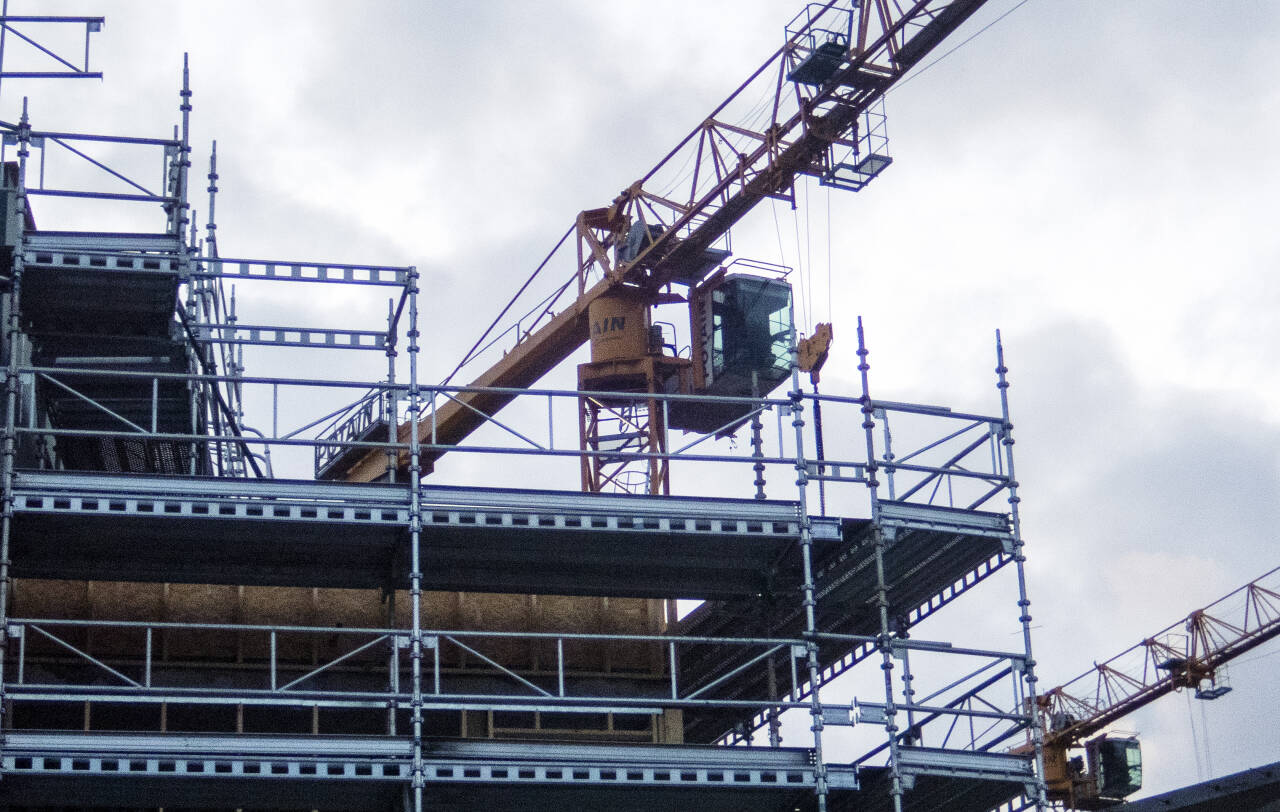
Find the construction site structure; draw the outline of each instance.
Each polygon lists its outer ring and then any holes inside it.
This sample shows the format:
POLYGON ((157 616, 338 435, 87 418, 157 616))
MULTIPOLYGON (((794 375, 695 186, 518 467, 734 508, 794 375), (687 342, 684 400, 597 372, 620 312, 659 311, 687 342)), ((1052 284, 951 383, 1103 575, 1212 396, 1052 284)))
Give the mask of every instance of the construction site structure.
MULTIPOLYGON (((9 806, 379 809, 933 809, 1045 808, 1045 789, 1006 365, 997 339, 997 407, 984 414, 874 398, 864 329, 853 330, 861 390, 850 396, 805 392, 800 371, 820 367, 826 344, 799 341, 779 279, 730 267, 716 242, 754 202, 784 193, 806 173, 857 190, 889 164, 855 129, 882 93, 982 4, 923 0, 912 4, 812 5, 790 24, 785 45, 755 77, 785 88, 773 110, 794 128, 739 132, 713 116, 686 144, 720 168, 692 185, 690 204, 658 198, 639 183, 611 206, 579 216, 572 306, 522 330, 509 358, 468 387, 423 383, 417 268, 223 257, 213 217, 219 177, 211 154, 203 236, 191 203, 191 87, 184 68, 179 123, 172 137, 140 138, 39 130, 28 113, 3 126, 3 303, 6 407, 0 473, 0 622, 3 632, 0 798, 9 806), (706 364, 668 352, 647 311, 678 282, 716 352, 716 305, 749 301, 772 329, 739 337, 756 351, 747 376, 723 356, 706 364), (1011 652, 911 637, 911 629, 1001 572, 1019 647, 1011 652), (343 291, 344 313, 387 313, 383 325, 276 324, 240 321, 258 289, 272 285, 343 291), (562 465, 586 491, 436 485, 422 478, 445 451, 533 469, 548 486, 562 465), (244 347, 297 354, 382 353, 388 374, 379 381, 246 373, 244 347), (40 216, 42 196, 99 206, 160 208, 151 231, 56 230, 40 216), (90 161, 125 189, 46 187, 32 153, 90 161), (158 190, 91 157, 96 143, 154 152, 164 172, 158 190), (595 322, 599 340, 575 390, 533 389, 541 375, 589 339, 595 322), (745 496, 668 492, 674 467, 745 496), (830 747, 831 728, 879 734, 856 760, 830 747), (841 679, 864 665, 882 673, 883 691, 856 698, 841 679), (646 424, 643 442, 608 436, 606 410, 646 424), (714 437, 750 422, 753 440, 747 453, 728 453, 714 437), (604 481, 625 482, 618 466, 644 470, 637 492, 607 494, 604 481), (797 714, 808 717, 808 739, 783 746, 782 727, 797 714), (666 441, 672 425, 700 435, 679 449, 666 441), (683 618, 668 611, 677 598, 702 602, 683 618), (722 152, 724 139, 760 148, 722 152), (568 446, 558 425, 581 427, 568 446)), ((101 18, 4 17, 5 31, 60 23, 97 31, 101 18)))
MULTIPOLYGON (((581 487, 587 492, 671 494, 670 438, 673 430, 713 437, 730 436, 749 422, 753 452, 763 458, 760 399, 791 380, 796 341, 789 269, 732 256, 731 229, 760 203, 782 199, 796 205, 796 184, 810 178, 830 187, 859 191, 890 165, 883 95, 935 46, 979 8, 979 2, 920 3, 910 9, 830 2, 805 6, 784 28, 784 44, 649 171, 621 192, 608 206, 581 211, 561 239, 445 382, 465 371, 475 375, 470 387, 432 399, 430 420, 405 420, 392 436, 403 444, 414 431, 423 445, 424 472, 482 427, 493 425, 501 409, 586 343, 591 359, 577 368, 581 487)), ((408 475, 408 460, 353 446, 315 471, 318 478, 378 482, 408 475)), ((606 614, 611 631, 644 634, 665 630, 634 621, 677 614, 673 601, 640 612, 614 591, 606 614)), ((390 433, 390 423, 370 421, 355 407, 331 436, 356 439, 390 433)), ((510 599, 473 599, 477 625, 510 628, 510 599)), ((582 617, 601 614, 592 600, 561 599, 562 610, 582 617)), ((801 352, 798 365, 815 380, 822 360, 801 352)), ((815 453, 823 455, 820 404, 815 404, 815 453)), ((756 462, 755 496, 765 496, 764 462, 756 462)), ((527 631, 559 631, 531 617, 527 631)), ((547 595, 529 595, 530 606, 547 602, 547 595)), ((679 450, 702 444, 700 436, 679 450)))

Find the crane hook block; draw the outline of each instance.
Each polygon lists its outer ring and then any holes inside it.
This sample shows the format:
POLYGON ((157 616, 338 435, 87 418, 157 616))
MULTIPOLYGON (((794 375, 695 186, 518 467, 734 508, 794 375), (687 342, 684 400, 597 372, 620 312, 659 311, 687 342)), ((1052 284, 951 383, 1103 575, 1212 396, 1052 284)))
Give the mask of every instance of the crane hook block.
POLYGON ((818 383, 821 368, 827 360, 829 349, 833 336, 832 324, 827 323, 821 323, 815 326, 813 335, 798 342, 798 366, 801 371, 809 372, 813 383, 818 383))

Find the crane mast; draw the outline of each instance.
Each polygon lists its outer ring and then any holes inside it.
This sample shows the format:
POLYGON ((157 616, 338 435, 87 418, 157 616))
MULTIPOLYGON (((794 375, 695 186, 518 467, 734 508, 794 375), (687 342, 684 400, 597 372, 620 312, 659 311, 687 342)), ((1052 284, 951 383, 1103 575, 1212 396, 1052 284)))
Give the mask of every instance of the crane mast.
POLYGON ((1105 764, 1136 755, 1136 739, 1100 737, 1088 743, 1090 767, 1086 773, 1084 760, 1072 762, 1067 752, 1122 717, 1174 691, 1190 688, 1198 699, 1214 700, 1231 689, 1222 682, 1220 668, 1231 660, 1280 635, 1280 568, 1276 568, 1110 659, 1096 665, 1073 680, 1037 696, 1044 731, 1045 775, 1050 799, 1064 802, 1073 809, 1105 808, 1141 786, 1141 763, 1113 763, 1108 774, 1105 764), (1111 744, 1110 751, 1099 756, 1098 747, 1111 744), (1096 767, 1103 762, 1102 776, 1096 767))
MULTIPOLYGON (((983 4, 985 0, 835 0, 809 4, 788 24, 786 42, 659 163, 605 207, 583 211, 537 273, 560 264, 572 272, 528 325, 521 325, 513 347, 463 389, 448 396, 416 425, 426 472, 448 448, 461 442, 516 396, 590 340, 589 311, 591 304, 624 288, 636 289, 656 305, 674 284, 691 290, 714 271, 727 253, 714 248, 747 213, 766 198, 794 200, 794 184, 801 176, 812 176, 829 185, 856 191, 880 173, 891 159, 877 146, 873 110, 892 86, 983 4), (734 119, 764 95, 769 102, 762 116, 743 122, 734 119)), ((320 476, 369 482, 386 475, 391 464, 385 451, 371 450, 350 456, 320 476)), ((410 425, 399 426, 398 441, 408 442, 410 425)), ((397 467, 408 465, 402 454, 397 467)))

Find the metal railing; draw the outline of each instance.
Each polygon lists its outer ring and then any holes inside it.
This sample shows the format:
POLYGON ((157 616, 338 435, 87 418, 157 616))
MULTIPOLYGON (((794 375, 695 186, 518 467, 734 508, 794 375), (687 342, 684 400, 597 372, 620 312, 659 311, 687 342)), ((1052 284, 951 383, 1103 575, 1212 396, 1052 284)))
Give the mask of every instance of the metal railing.
MULTIPOLYGON (((408 673, 408 629, 193 623, 31 619, 13 618, 7 623, 10 639, 8 697, 17 704, 72 701, 128 703, 245 704, 278 707, 303 706, 362 708, 408 707, 412 696, 402 685, 408 673)), ((503 709, 556 713, 600 712, 654 714, 670 709, 725 708, 780 711, 808 705, 797 697, 718 697, 715 690, 744 671, 769 667, 789 668, 794 686, 805 647, 800 639, 692 637, 688 636, 423 630, 427 659, 422 700, 433 710, 503 709), (708 682, 685 683, 678 664, 694 649, 708 647, 741 649, 748 654, 742 664, 708 682), (643 667, 608 671, 583 660, 611 647, 643 660, 643 667)))
MULTIPOLYGON (((1010 480, 998 448, 1004 435, 999 418, 898 403, 874 402, 874 410, 884 429, 874 460, 866 460, 858 429, 862 404, 857 398, 802 394, 799 401, 807 410, 820 401, 825 422, 805 426, 804 449, 798 449, 790 421, 794 401, 780 398, 741 398, 567 390, 421 386, 424 399, 422 452, 433 460, 446 453, 570 460, 598 457, 613 462, 659 460, 674 465, 737 464, 741 469, 741 491, 748 495, 756 464, 775 471, 773 481, 787 482, 801 450, 809 477, 825 490, 865 484, 870 464, 884 472, 888 500, 969 510, 984 509, 1008 488, 1010 480), (677 402, 736 407, 764 419, 764 442, 761 448, 707 434, 671 441, 666 452, 639 447, 582 449, 573 426, 581 400, 594 397, 660 404, 664 426, 671 406, 677 402), (514 396, 502 417, 489 416, 486 431, 479 431, 459 446, 442 443, 436 433, 438 405, 462 394, 491 393, 514 396), (824 456, 814 453, 817 430, 823 433, 824 456)), ((87 437, 230 445, 260 451, 280 446, 309 447, 314 466, 322 472, 339 457, 355 449, 407 455, 408 441, 390 441, 388 401, 405 399, 409 385, 316 379, 292 379, 27 366, 18 370, 66 396, 78 399, 119 425, 116 430, 57 428, 41 421, 31 399, 17 429, 19 434, 40 437, 87 437), (257 436, 218 436, 168 428, 159 419, 167 385, 218 385, 233 382, 244 391, 259 391, 272 416, 270 427, 257 436), (297 414, 295 403, 321 401, 318 392, 360 389, 364 397, 290 427, 281 426, 282 414, 297 414), (111 380, 137 389, 129 416, 82 391, 80 382, 111 380)), ((563 488, 576 488, 574 467, 567 466, 563 488)), ((847 497, 860 500, 859 490, 845 490, 847 497)))

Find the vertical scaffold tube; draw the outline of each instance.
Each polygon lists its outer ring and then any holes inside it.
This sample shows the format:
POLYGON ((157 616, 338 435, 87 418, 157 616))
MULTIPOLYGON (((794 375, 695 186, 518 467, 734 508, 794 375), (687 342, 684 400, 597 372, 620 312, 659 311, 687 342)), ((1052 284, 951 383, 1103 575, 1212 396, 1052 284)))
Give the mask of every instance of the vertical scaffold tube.
POLYGON ((768 498, 765 489, 766 483, 763 444, 763 424, 760 418, 759 405, 758 403, 751 419, 751 436, 752 456, 756 461, 753 465, 754 478, 753 483, 755 490, 754 498, 758 500, 764 500, 768 498))
POLYGON ((886 538, 880 523, 877 470, 879 466, 876 458, 874 434, 875 424, 875 408, 869 392, 869 363, 862 321, 859 317, 857 329, 859 367, 862 390, 861 399, 867 458, 867 483, 871 505, 876 581, 876 604, 879 612, 880 630, 877 644, 881 653, 885 690, 885 725, 888 741, 891 776, 891 794, 894 812, 902 812, 904 789, 898 765, 898 744, 894 697, 892 644, 884 560, 886 538))
MULTIPOLYGON (((902 664, 901 674, 903 702, 905 709, 907 722, 906 735, 907 744, 920 744, 914 708, 914 701, 915 691, 912 686, 914 678, 912 674, 910 664, 909 649, 903 648, 900 653, 902 664)), ((907 636, 905 632, 899 632, 903 638, 907 636)))
POLYGON ((176 200, 174 212, 174 235, 181 239, 185 234, 189 217, 188 184, 188 175, 191 164, 190 127, 191 100, 192 94, 190 84, 189 55, 184 52, 183 63, 183 84, 180 92, 181 102, 180 106, 181 120, 180 142, 174 193, 176 200))
MULTIPOLYGON (((202 257, 216 257, 216 232, 215 213, 218 175, 216 168, 216 140, 211 149, 207 179, 208 208, 205 229, 205 241, 202 247, 198 246, 196 235, 196 219, 194 211, 192 217, 192 236, 189 252, 192 270, 199 270, 202 257)), ((240 451, 233 443, 217 442, 214 447, 217 454, 217 466, 213 471, 219 476, 244 476, 245 465, 239 461, 240 451)), ((203 279, 200 283, 202 291, 202 305, 208 312, 205 322, 216 323, 221 317, 220 303, 217 297, 221 287, 211 279, 203 279)), ((234 375, 235 348, 221 343, 218 348, 219 369, 225 374, 234 375)), ((226 385, 229 413, 225 418, 229 424, 233 422, 237 427, 243 423, 242 416, 234 417, 238 408, 237 397, 229 380, 226 385)), ((215 407, 212 411, 215 422, 213 433, 220 436, 224 434, 221 427, 222 415, 215 407)), ((211 382, 208 387, 215 390, 223 384, 211 382)), ((233 431, 228 425, 226 433, 230 435, 233 431)))
MULTIPOLYGON (((385 409, 385 418, 388 425, 388 442, 392 444, 397 443, 398 417, 397 396, 395 387, 396 379, 395 361, 397 356, 395 333, 397 329, 394 300, 388 300, 388 309, 386 347, 386 354, 388 371, 387 378, 388 387, 379 404, 385 409)), ((394 484, 396 476, 398 449, 390 446, 387 451, 387 470, 388 482, 394 484)))
POLYGON ((1032 651, 1030 602, 1026 585, 1024 543, 1021 539, 1018 486, 1014 465, 1012 427, 1008 399, 1008 381, 1001 336, 997 330, 996 339, 998 387, 1002 409, 1001 442, 1003 446, 1007 476, 1014 557, 1018 579, 1020 619, 1024 645, 1025 679, 1036 772, 1035 802, 1037 810, 1041 812, 1047 807, 1046 789, 1044 771, 1043 728, 1037 703, 1035 664, 1032 651))
MULTIPOLYGON (((397 442, 398 416, 395 367, 396 351, 396 325, 394 301, 388 301, 387 361, 388 365, 388 389, 384 396, 387 406, 388 442, 392 444, 397 442)), ((387 704, 387 733, 395 737, 397 730, 397 703, 394 697, 399 693, 399 659, 396 635, 392 634, 389 639, 388 664, 388 688, 392 695, 387 704)), ((384 593, 386 604, 386 623, 388 629, 394 629, 396 624, 395 606, 396 590, 396 568, 393 562, 389 583, 384 593)), ((388 481, 394 484, 399 450, 394 447, 388 447, 388 481)))
MULTIPOLYGON (((758 500, 768 499, 765 490, 766 485, 763 443, 763 424, 760 417, 762 407, 758 372, 752 371, 752 397, 755 401, 750 419, 752 456, 756 461, 753 465, 755 493, 754 498, 758 500)), ((773 675, 771 663, 770 668, 770 675, 772 680, 773 675)), ((776 698, 772 693, 770 699, 776 698)), ((776 714, 776 709, 770 713, 776 714)))
POLYGON ((819 479, 818 483, 819 503, 819 514, 825 518, 827 514, 825 477, 826 471, 825 462, 825 449, 821 406, 822 406, 820 393, 816 382, 813 383, 815 450, 818 466, 819 479))
POLYGON ((423 803, 424 773, 422 754, 423 711, 422 704, 422 668, 423 646, 421 618, 421 582, 420 545, 421 528, 420 479, 421 472, 420 445, 417 429, 421 408, 417 366, 419 345, 417 294, 418 290, 418 270, 410 266, 407 277, 409 304, 408 352, 409 360, 409 386, 407 412, 408 424, 413 427, 409 434, 409 457, 408 486, 410 490, 409 526, 410 532, 411 667, 412 671, 412 781, 415 812, 421 812, 423 803))
MULTIPOLYGON (((191 99, 189 56, 184 52, 180 109, 181 117, 178 152, 175 158, 176 170, 174 174, 172 232, 180 243, 187 243, 187 230, 190 219, 188 193, 189 169, 191 165, 190 127, 191 99)), ((202 345, 199 341, 203 336, 200 329, 196 300, 196 280, 188 276, 187 280, 186 317, 194 332, 195 341, 192 350, 196 357, 196 373, 204 372, 207 345, 202 345)), ((203 406, 200 395, 209 384, 192 381, 189 385, 190 432, 193 437, 201 433, 199 416, 203 406)), ((193 476, 200 472, 199 459, 201 455, 199 444, 193 440, 189 446, 190 459, 187 473, 193 476)), ((182 253, 186 271, 190 271, 194 258, 195 244, 186 244, 182 253)))
POLYGON ((214 258, 218 256, 216 237, 217 226, 215 213, 216 199, 219 188, 217 184, 219 177, 217 170, 217 163, 216 140, 213 140, 209 160, 209 170, 207 177, 209 184, 207 188, 208 196, 208 208, 206 228, 206 236, 207 256, 214 258))
POLYGON ((820 669, 816 636, 816 593, 812 562, 812 527, 807 505, 808 466, 804 450, 804 428, 803 393, 800 386, 797 335, 793 326, 791 338, 791 390, 789 394, 796 445, 795 456, 795 468, 797 476, 798 502, 803 573, 803 604, 805 616, 805 644, 810 692, 810 710, 814 743, 815 789, 818 812, 826 812, 828 790, 822 740, 824 725, 819 689, 820 669))
MULTIPOLYGON (((0 486, 3 503, 0 513, 0 742, 8 721, 4 714, 6 700, 4 662, 7 654, 9 635, 7 616, 7 605, 10 582, 10 546, 14 509, 13 485, 17 451, 16 428, 19 389, 20 345, 22 341, 20 312, 23 253, 20 246, 13 254, 13 270, 7 324, 7 347, 5 424, 2 457, 0 461, 0 486)), ((23 108, 17 133, 19 164, 16 220, 25 223, 26 200, 25 173, 30 135, 27 100, 24 96, 23 108)))

